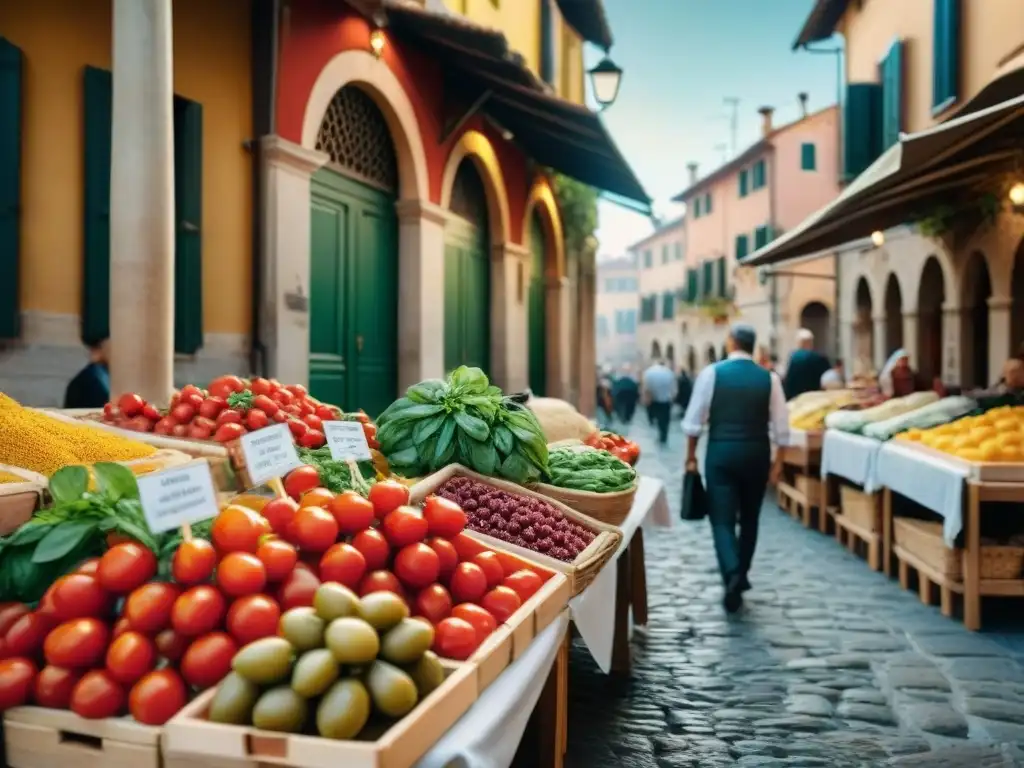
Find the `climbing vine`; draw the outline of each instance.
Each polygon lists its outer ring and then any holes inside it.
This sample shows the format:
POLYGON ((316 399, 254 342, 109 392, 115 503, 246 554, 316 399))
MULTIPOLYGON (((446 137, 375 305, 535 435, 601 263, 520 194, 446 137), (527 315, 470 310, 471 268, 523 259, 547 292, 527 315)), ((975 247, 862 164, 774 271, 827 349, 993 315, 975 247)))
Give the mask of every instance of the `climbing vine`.
POLYGON ((593 235, 597 227, 597 192, 594 188, 558 173, 552 173, 552 185, 562 219, 562 225, 567 248, 574 253, 582 252, 588 239, 593 235))
POLYGON ((990 226, 995 222, 1001 207, 1000 199, 993 193, 984 193, 970 198, 967 202, 955 204, 941 204, 916 220, 919 231, 922 235, 936 239, 952 238, 954 241, 968 238, 981 228, 990 226))

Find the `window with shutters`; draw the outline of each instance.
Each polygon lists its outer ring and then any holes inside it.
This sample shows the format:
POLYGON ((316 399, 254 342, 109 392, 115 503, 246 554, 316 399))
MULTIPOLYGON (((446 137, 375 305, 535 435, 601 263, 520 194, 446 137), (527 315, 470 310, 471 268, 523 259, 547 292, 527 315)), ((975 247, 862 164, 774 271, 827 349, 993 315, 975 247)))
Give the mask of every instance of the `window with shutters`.
POLYGON ((801 148, 801 169, 805 171, 816 171, 816 145, 813 143, 802 143, 801 148))
POLYGON ((676 242, 674 246, 674 257, 676 261, 681 261, 683 258, 683 250, 681 242, 676 242))
POLYGON ((607 338, 609 335, 609 327, 608 318, 602 314, 597 317, 597 331, 599 338, 607 338))
POLYGON ((714 263, 710 260, 704 262, 702 266, 703 277, 701 295, 705 298, 712 296, 714 293, 714 263))
POLYGON ((687 270, 686 293, 686 301, 691 304, 695 303, 699 297, 699 270, 695 268, 687 270))
POLYGON ((758 190, 762 188, 766 185, 766 166, 765 161, 763 158, 755 162, 752 168, 752 191, 758 190))
POLYGON ((0 338, 13 339, 20 337, 19 246, 19 218, 21 179, 22 73, 24 62, 22 50, 0 36, 0 338))
POLYGON ((849 83, 847 87, 843 110, 843 177, 845 181, 850 181, 861 173, 875 161, 882 152, 882 106, 883 88, 880 83, 849 83))
POLYGON ((747 234, 741 234, 736 236, 735 241, 735 257, 738 262, 747 256, 749 252, 749 240, 747 234))
POLYGON ((672 292, 665 292, 662 296, 662 305, 661 318, 664 320, 671 320, 674 316, 674 309, 675 297, 672 292))
POLYGON ((646 269, 652 267, 653 263, 653 256, 651 250, 645 250, 643 257, 643 265, 646 269))
POLYGON ((767 245, 769 241, 769 230, 768 226, 760 226, 755 229, 754 236, 754 249, 755 251, 767 245))
POLYGON ((749 192, 749 173, 748 169, 742 169, 738 175, 739 181, 739 197, 743 198, 747 196, 749 192))
POLYGON ((712 211, 712 197, 710 192, 705 194, 704 201, 704 209, 705 213, 710 214, 712 211))
POLYGON ((727 278, 726 257, 723 256, 716 260, 717 282, 717 295, 721 298, 727 298, 728 294, 727 278))
POLYGON ((933 113, 941 112, 957 101, 958 94, 960 57, 961 0, 934 0, 933 27, 933 90, 932 99, 933 113))
POLYGON ((903 42, 895 41, 880 66, 882 89, 882 106, 881 147, 884 151, 898 142, 902 127, 903 105, 903 42))
POLYGON ((667 264, 670 259, 669 245, 665 243, 662 247, 662 264, 667 264))
POLYGON ((701 217, 701 212, 702 198, 698 197, 693 200, 693 218, 697 219, 701 217))

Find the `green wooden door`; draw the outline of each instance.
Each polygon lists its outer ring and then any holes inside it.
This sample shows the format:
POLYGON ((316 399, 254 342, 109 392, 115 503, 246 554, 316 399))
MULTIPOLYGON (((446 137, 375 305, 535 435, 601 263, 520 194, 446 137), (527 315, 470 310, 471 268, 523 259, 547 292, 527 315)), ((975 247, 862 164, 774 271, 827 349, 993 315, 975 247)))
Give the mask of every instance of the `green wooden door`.
POLYGON ((24 58, 21 50, 0 36, 0 338, 11 339, 20 337, 19 252, 19 225, 21 176, 22 76, 24 58))
POLYGON ((545 280, 545 239, 543 227, 538 216, 534 215, 531 219, 530 244, 531 254, 531 273, 528 310, 529 387, 536 396, 544 396, 546 391, 547 375, 546 356, 547 322, 545 280))
POLYGON ((311 224, 310 336, 310 391, 315 397, 350 410, 362 408, 375 417, 395 399, 397 391, 397 223, 392 196, 328 170, 321 170, 313 178, 311 224))
POLYGON ((452 217, 446 227, 445 290, 445 368, 449 371, 461 365, 475 366, 488 371, 490 359, 490 264, 488 256, 488 237, 485 229, 461 218, 452 217))

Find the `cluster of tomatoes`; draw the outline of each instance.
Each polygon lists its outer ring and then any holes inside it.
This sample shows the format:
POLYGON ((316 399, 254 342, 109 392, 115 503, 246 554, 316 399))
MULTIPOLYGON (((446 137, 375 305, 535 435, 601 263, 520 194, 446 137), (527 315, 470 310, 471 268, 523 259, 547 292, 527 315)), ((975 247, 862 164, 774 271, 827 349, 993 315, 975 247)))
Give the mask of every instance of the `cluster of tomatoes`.
POLYGON ((607 451, 631 466, 635 466, 639 458, 640 450, 637 444, 616 433, 608 431, 599 431, 593 433, 584 440, 585 444, 594 448, 607 451))
MULTIPOLYGON (((287 423, 298 445, 313 449, 322 447, 326 441, 322 422, 344 418, 340 409, 313 399, 302 385, 283 385, 273 379, 257 378, 251 381, 227 374, 213 380, 205 391, 193 385, 187 385, 173 395, 167 410, 163 411, 137 394, 126 393, 104 407, 103 421, 128 430, 199 440, 232 441, 248 433, 276 423, 287 423)), ((371 447, 376 447, 376 429, 365 414, 361 412, 355 415, 363 424, 363 430, 371 447)))

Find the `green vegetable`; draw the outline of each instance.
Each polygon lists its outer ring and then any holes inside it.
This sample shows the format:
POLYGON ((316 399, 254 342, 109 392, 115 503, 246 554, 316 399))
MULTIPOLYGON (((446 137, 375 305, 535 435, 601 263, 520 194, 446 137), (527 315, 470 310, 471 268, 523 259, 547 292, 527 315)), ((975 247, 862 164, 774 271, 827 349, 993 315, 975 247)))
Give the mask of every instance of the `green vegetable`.
POLYGON ((564 448, 551 451, 548 457, 547 483, 561 488, 598 493, 613 493, 628 490, 636 483, 636 474, 634 469, 607 451, 594 450, 578 451, 564 448))
POLYGON ((372 461, 357 462, 361 476, 356 478, 352 477, 348 462, 333 460, 329 447, 325 446, 317 449, 298 448, 300 460, 317 468, 323 486, 336 493, 340 493, 346 490, 354 490, 365 496, 376 479, 376 470, 373 465, 372 461))

